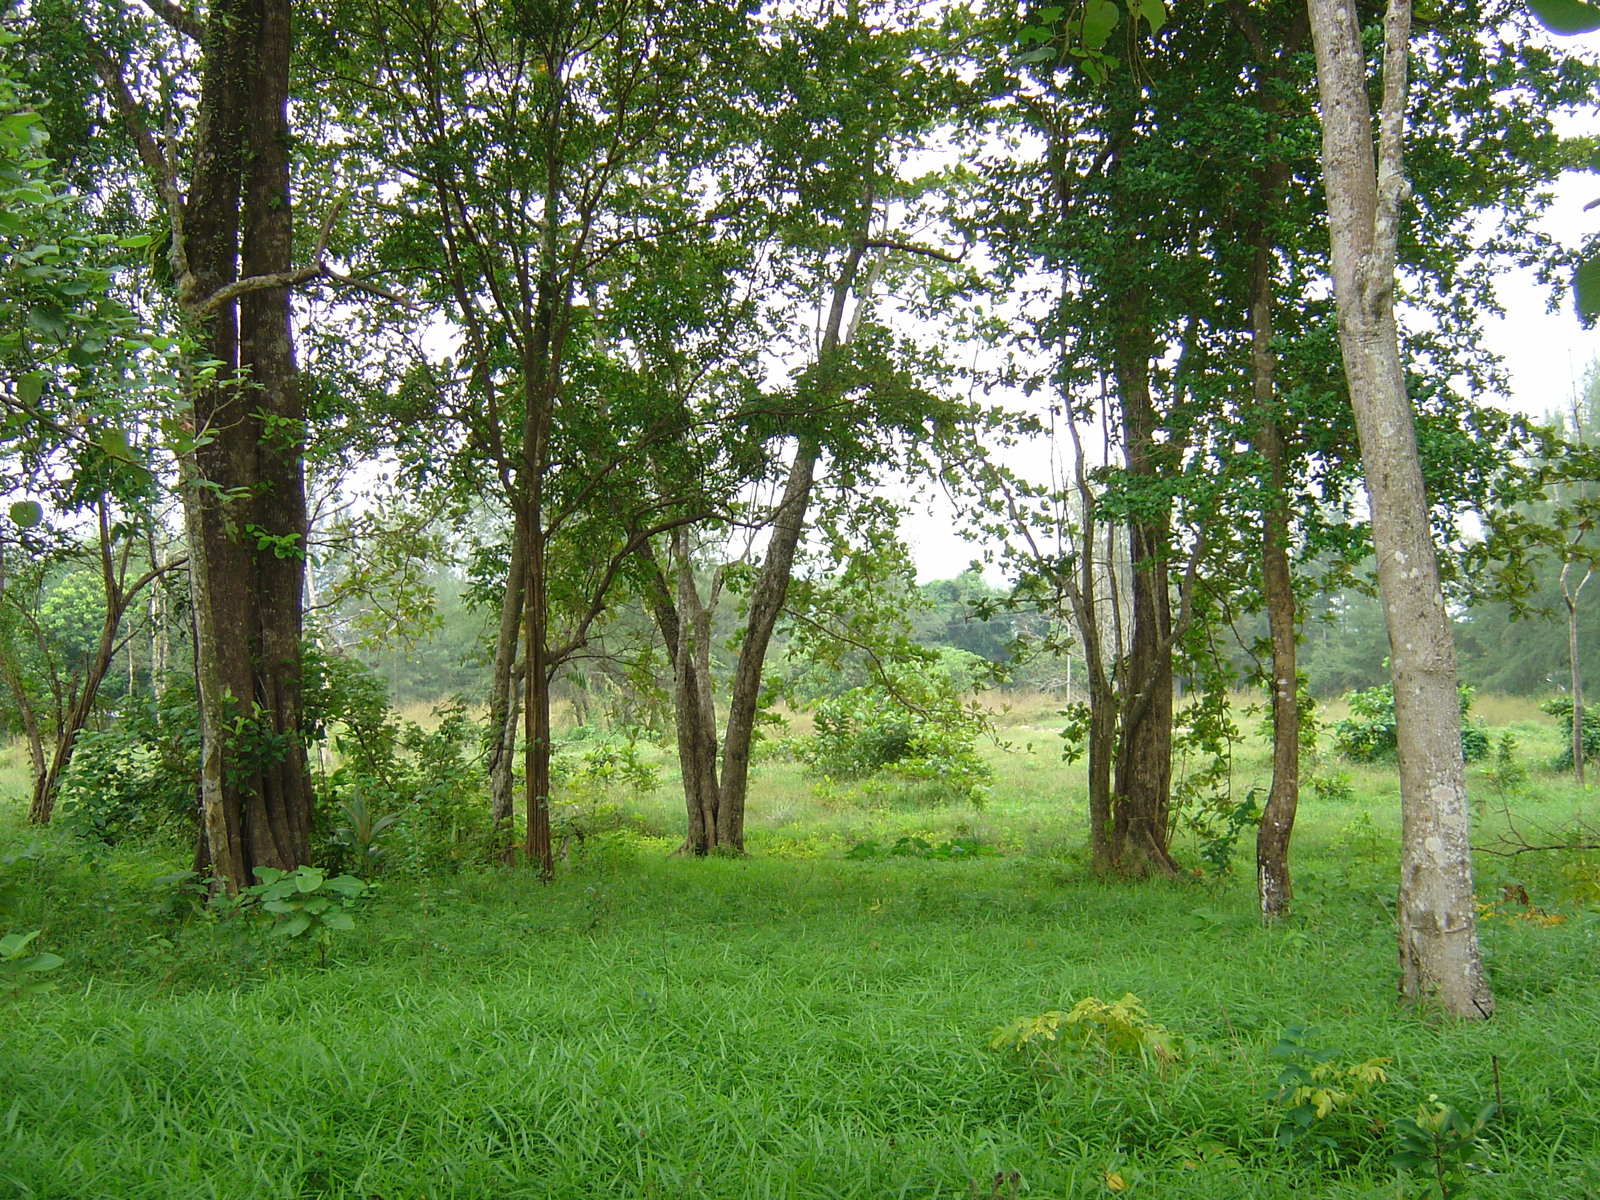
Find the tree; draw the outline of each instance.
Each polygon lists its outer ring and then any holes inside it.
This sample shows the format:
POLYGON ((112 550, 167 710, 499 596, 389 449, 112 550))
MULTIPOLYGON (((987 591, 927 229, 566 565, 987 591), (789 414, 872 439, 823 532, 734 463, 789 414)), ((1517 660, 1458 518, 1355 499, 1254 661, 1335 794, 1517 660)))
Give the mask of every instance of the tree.
POLYGON ((306 520, 302 458, 306 434, 290 318, 292 288, 329 273, 319 244, 308 266, 293 268, 289 108, 290 0, 217 0, 201 19, 174 5, 156 5, 157 23, 122 10, 86 11, 78 25, 108 102, 136 152, 163 218, 164 274, 197 361, 183 412, 171 414, 168 428, 179 461, 189 553, 201 727, 202 834, 196 857, 231 891, 247 883, 257 865, 289 870, 310 861, 311 794, 301 727, 301 640, 306 520), (136 90, 154 61, 193 72, 194 107, 166 106, 167 94, 136 90))
MULTIPOLYGON (((138 431, 158 355, 116 290, 115 269, 129 248, 125 240, 94 231, 83 199, 73 195, 47 154, 48 138, 41 117, 23 102, 8 61, 0 66, 0 192, 7 218, 0 230, 0 286, 9 302, 0 325, 0 357, 9 385, 0 396, 0 460, 27 497, 11 504, 9 527, 0 533, 0 559, 10 542, 27 553, 19 582, 16 563, 0 564, 0 672, 27 737, 34 776, 29 819, 41 825, 51 820, 57 789, 117 652, 126 645, 125 618, 140 593, 183 560, 139 564, 135 551, 158 520, 153 513, 158 486, 138 431), (78 587, 81 644, 75 654, 38 611, 48 591, 78 587), (95 527, 92 538, 81 541, 67 529, 86 516, 95 527), (89 563, 75 575, 67 565, 81 557, 89 563)), ((18 38, 6 31, 0 38, 7 60, 18 38)))
POLYGON ((1473 902, 1466 799, 1457 710, 1454 647, 1439 576, 1395 316, 1396 246, 1407 190, 1403 161, 1411 0, 1390 0, 1385 14, 1381 104, 1376 150, 1367 92, 1367 64, 1354 0, 1309 0, 1323 123, 1323 158, 1340 340, 1358 431, 1372 514, 1373 542, 1390 643, 1398 731, 1403 824, 1398 912, 1402 994, 1415 1002, 1433 1002, 1460 1018, 1487 1018, 1494 1008, 1479 954, 1473 902))
POLYGON ((415 442, 417 470, 446 478, 458 492, 495 495, 511 518, 499 552, 504 574, 490 701, 490 770, 497 819, 508 817, 517 679, 522 679, 528 856, 547 878, 554 867, 549 830, 550 687, 559 669, 583 648, 648 541, 707 513, 724 414, 742 399, 723 367, 746 348, 738 329, 750 241, 735 233, 750 174, 738 131, 742 73, 714 69, 712 63, 754 52, 744 11, 736 5, 660 7, 617 0, 585 5, 535 5, 513 12, 449 0, 422 0, 334 13, 315 31, 316 53, 339 83, 325 119, 349 132, 334 173, 372 181, 365 232, 380 261, 458 332, 460 347, 442 362, 418 362, 397 399, 419 406, 448 402, 443 422, 424 415, 431 431, 447 429, 455 454, 415 442))

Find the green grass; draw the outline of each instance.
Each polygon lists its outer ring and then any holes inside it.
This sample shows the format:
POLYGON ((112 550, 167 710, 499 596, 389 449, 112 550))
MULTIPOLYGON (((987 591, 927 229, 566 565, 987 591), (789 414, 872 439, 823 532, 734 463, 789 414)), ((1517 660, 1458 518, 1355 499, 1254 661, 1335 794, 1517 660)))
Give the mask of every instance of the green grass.
MULTIPOLYGON (((1496 1060, 1506 1112, 1490 1124, 1488 1168, 1470 1194, 1487 1198, 1600 1196, 1600 984, 1595 920, 1562 900, 1561 862, 1480 862, 1486 896, 1513 870, 1536 904, 1568 916, 1555 927, 1499 915, 1481 927, 1499 1010, 1493 1022, 1456 1026, 1395 1004, 1392 902, 1398 817, 1392 773, 1354 767, 1348 802, 1305 801, 1295 849, 1299 902, 1293 919, 1267 930, 1254 920, 1248 860, 1234 878, 1159 885, 1095 881, 1082 870, 1082 770, 1062 768, 1047 731, 1033 753, 992 751, 999 777, 985 809, 905 808, 871 789, 818 790, 791 762, 764 762, 752 793, 749 860, 671 858, 681 820, 673 784, 624 802, 627 829, 586 839, 546 887, 517 870, 387 881, 321 970, 303 947, 261 944, 241 922, 167 913, 157 875, 184 865, 180 851, 119 849, 94 861, 52 831, 28 831, 15 804, 0 810, 0 858, 35 843, 35 853, 5 869, 21 889, 13 927, 43 930, 39 945, 66 956, 58 992, 17 1007, 0 1038, 0 1193, 22 1197, 383 1197, 966 1197, 1013 1170, 1026 1197, 1418 1197, 1421 1179, 1398 1192, 1388 1123, 1435 1095, 1471 1112, 1493 1097, 1496 1060), (1111 1001, 1130 991, 1192 1050, 1176 1063, 1068 1056, 1053 1064, 986 1048, 991 1027, 1094 995, 1111 1001), (1318 1044, 1356 1058, 1391 1057, 1390 1078, 1353 1115, 1330 1117, 1331 1150, 1279 1148, 1270 1047, 1294 1023, 1319 1026, 1318 1044), (1005 853, 971 862, 841 859, 855 840, 976 835, 1005 853)), ((1538 773, 1512 811, 1559 823, 1581 805, 1567 783, 1538 773)), ((1266 772, 1258 747, 1241 756, 1237 794, 1266 772)))

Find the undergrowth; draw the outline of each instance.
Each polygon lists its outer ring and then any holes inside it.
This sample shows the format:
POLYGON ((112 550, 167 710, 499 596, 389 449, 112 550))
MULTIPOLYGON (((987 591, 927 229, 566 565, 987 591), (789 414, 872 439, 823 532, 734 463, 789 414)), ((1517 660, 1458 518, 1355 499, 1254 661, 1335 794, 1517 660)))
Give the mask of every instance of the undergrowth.
MULTIPOLYGON (((26 829, 18 806, 0 806, 8 931, 37 932, 27 950, 61 957, 52 992, 15 999, 0 1047, 0 1193, 22 1197, 201 1198, 797 1197, 971 1196, 1211 1198, 1483 1196, 1484 1200, 1600 1196, 1596 942, 1593 857, 1479 866, 1483 945, 1500 1008, 1492 1022, 1453 1026, 1393 1001, 1394 802, 1390 777, 1358 765, 1346 799, 1307 802, 1295 848, 1296 913, 1271 929, 1255 920, 1250 872, 1178 884, 1101 882, 1083 871, 1081 803, 1057 763, 994 751, 997 780, 988 809, 818 808, 794 765, 763 766, 752 807, 750 860, 672 857, 672 787, 622 800, 634 816, 574 841, 551 886, 521 871, 463 867, 451 875, 380 874, 352 927, 318 944, 276 936, 196 894, 179 853, 123 842, 88 855, 63 832, 26 829)), ((1521 803, 1560 819, 1546 776, 1534 775, 1521 803)))

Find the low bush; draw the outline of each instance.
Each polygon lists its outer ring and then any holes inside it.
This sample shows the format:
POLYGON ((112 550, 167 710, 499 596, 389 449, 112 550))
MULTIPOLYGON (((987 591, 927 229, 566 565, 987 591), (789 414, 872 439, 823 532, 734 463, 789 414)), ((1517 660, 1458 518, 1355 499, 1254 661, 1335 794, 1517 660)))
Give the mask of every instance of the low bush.
MULTIPOLYGON (((1372 688, 1349 693, 1347 700, 1352 716, 1330 724, 1336 753, 1350 761, 1364 763, 1393 762, 1397 747, 1393 689, 1392 683, 1372 688)), ((1486 730, 1467 719, 1475 692, 1469 685, 1458 686, 1458 698, 1463 759, 1470 762, 1480 761, 1490 754, 1490 742, 1486 730)))
POLYGON ((806 741, 800 754, 813 772, 829 778, 855 780, 883 772, 907 784, 918 799, 925 801, 954 800, 981 805, 993 771, 976 753, 975 743, 983 722, 960 704, 948 683, 919 675, 904 681, 914 686, 892 688, 881 684, 855 688, 819 704, 814 712, 815 732, 806 741))
POLYGON ((188 841, 197 829, 198 713, 192 683, 175 677, 161 697, 128 700, 119 718, 103 730, 86 730, 80 734, 58 792, 59 820, 81 838, 109 846, 128 838, 165 834, 188 841))
MULTIPOLYGON (((1572 770, 1574 765, 1572 746, 1573 740, 1573 703, 1571 697, 1554 697, 1540 704, 1541 711, 1557 717, 1562 733, 1562 749, 1550 765, 1556 770, 1572 770)), ((1582 741, 1585 763, 1600 760, 1600 705, 1585 705, 1582 720, 1582 741)))

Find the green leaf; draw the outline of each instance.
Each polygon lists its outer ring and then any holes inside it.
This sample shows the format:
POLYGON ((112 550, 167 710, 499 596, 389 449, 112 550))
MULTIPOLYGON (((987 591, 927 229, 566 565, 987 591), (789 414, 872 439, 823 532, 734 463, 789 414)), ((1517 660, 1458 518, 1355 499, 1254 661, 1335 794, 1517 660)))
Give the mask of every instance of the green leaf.
POLYGON ((18 400, 22 405, 30 406, 36 403, 42 394, 45 377, 41 371, 33 371, 20 376, 16 382, 16 391, 18 400))
POLYGON ((1537 19, 1548 29, 1556 34, 1571 35, 1600 30, 1600 7, 1580 0, 1529 0, 1529 8, 1537 19))
POLYGON ((1103 48, 1120 19, 1121 14, 1116 4, 1109 0, 1085 0, 1082 31, 1082 45, 1093 52, 1103 48))
POLYGON ((134 462, 134 457, 131 445, 126 431, 119 428, 107 428, 100 433, 98 441, 101 450, 108 458, 124 462, 134 462))
POLYGON ((29 972, 41 973, 53 970, 64 964, 65 960, 61 956, 51 953, 41 953, 26 961, 21 964, 21 970, 29 972))
POLYGON ((311 926, 311 918, 303 913, 298 913, 288 919, 280 922, 271 931, 273 935, 288 938, 298 937, 306 932, 311 926))
POLYGON ((325 918, 324 923, 327 928, 332 930, 349 931, 354 929, 354 922, 349 914, 342 912, 336 912, 325 918))
POLYGON ((1580 318, 1587 321, 1600 317, 1600 252, 1589 256, 1579 263, 1574 273, 1574 292, 1577 311, 1580 318))
POLYGON ((43 518, 43 508, 38 502, 28 500, 14 502, 10 507, 9 513, 13 522, 20 528, 31 528, 40 524, 43 518))
MULTIPOLYGON (((342 874, 326 881, 325 885, 328 889, 350 897, 359 896, 367 890, 367 885, 355 877, 348 874, 342 874)), ((383 823, 380 821, 374 828, 374 832, 378 832, 383 823)))
POLYGON ((37 937, 40 931, 36 930, 25 934, 15 933, 7 934, 0 938, 0 959, 12 960, 19 957, 21 953, 33 939, 37 937))
POLYGON ((1164 25, 1167 14, 1167 9, 1164 0, 1136 0, 1136 18, 1141 18, 1145 20, 1152 35, 1158 33, 1164 25))
POLYGON ((324 884, 324 874, 319 868, 303 867, 297 871, 295 878, 296 887, 302 894, 318 890, 324 884))

